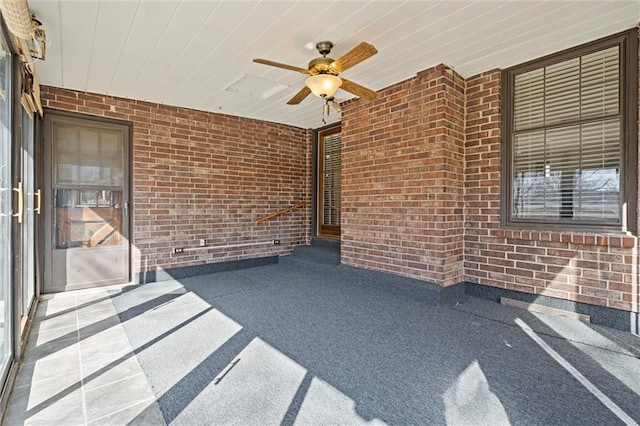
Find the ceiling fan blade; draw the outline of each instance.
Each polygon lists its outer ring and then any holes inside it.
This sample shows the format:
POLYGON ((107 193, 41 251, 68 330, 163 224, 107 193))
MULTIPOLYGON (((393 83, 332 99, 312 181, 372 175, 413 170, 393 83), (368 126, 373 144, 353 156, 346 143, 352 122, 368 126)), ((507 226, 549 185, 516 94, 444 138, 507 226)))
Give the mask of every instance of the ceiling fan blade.
POLYGON ((300 103, 303 100, 310 94, 311 94, 311 90, 306 86, 304 86, 298 93, 287 102, 287 104, 292 105, 296 105, 300 103))
POLYGON ((376 100, 380 96, 377 92, 355 83, 345 79, 342 79, 342 84, 340 88, 348 92, 356 95, 365 100, 370 101, 376 100))
POLYGON ((336 60, 329 66, 331 70, 336 73, 340 73, 352 67, 376 54, 377 52, 376 48, 372 45, 366 42, 362 42, 336 60))
POLYGON ((303 68, 298 67, 280 63, 268 60, 257 58, 252 60, 254 61, 253 62, 266 65, 298 72, 304 74, 309 74, 308 70, 303 68))

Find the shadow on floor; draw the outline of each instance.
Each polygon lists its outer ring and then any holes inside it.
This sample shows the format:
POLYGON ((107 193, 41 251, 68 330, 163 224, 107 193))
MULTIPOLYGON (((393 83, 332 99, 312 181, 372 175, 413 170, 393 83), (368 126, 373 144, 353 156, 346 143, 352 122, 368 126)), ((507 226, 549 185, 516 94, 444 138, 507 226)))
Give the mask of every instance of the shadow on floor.
POLYGON ((456 307, 433 307, 412 293, 404 293, 375 280, 375 275, 340 267, 307 270, 291 265, 281 264, 133 287, 113 300, 167 423, 184 424, 328 423, 349 424, 376 422, 395 424, 610 424, 640 422, 640 364, 637 338, 614 330, 608 335, 574 320, 544 317, 471 297, 456 307), (178 295, 169 302, 149 308, 148 302, 168 294, 178 295))

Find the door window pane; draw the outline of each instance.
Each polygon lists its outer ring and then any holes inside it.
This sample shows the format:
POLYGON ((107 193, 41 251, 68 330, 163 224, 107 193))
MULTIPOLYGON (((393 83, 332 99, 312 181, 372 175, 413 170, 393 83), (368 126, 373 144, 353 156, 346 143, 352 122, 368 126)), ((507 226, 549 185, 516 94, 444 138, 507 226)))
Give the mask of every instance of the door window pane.
POLYGON ((56 208, 54 222, 56 249, 118 245, 123 241, 121 223, 122 192, 124 164, 124 143, 122 131, 82 126, 57 121, 54 126, 54 201, 56 208))
POLYGON ((123 242, 122 231, 122 212, 121 207, 122 191, 110 190, 94 190, 56 189, 54 193, 56 207, 54 221, 56 248, 61 249, 118 245, 123 242))
POLYGON ((54 136, 55 173, 54 178, 55 184, 64 185, 69 184, 87 186, 123 186, 123 145, 122 132, 103 129, 84 127, 63 123, 56 123, 54 127, 54 136))

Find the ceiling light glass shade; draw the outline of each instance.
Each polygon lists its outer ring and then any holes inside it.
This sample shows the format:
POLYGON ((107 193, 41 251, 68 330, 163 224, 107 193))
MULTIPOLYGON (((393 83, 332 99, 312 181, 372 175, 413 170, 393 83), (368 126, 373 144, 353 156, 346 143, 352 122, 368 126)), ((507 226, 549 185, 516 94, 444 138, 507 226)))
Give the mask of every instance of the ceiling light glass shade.
POLYGON ((342 83, 342 80, 336 76, 328 74, 320 74, 309 77, 305 82, 305 85, 310 89, 313 94, 319 97, 323 97, 324 96, 329 97, 333 96, 342 83))

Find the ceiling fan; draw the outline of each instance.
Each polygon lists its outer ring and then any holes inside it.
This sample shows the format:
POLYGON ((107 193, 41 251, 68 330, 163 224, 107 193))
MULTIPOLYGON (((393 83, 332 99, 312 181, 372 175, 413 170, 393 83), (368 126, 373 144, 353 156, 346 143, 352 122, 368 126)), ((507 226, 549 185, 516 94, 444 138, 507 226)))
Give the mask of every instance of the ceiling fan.
POLYGON ((253 62, 285 69, 309 75, 303 88, 287 102, 290 106, 298 104, 311 93, 322 98, 336 106, 333 96, 339 87, 368 101, 377 99, 378 94, 374 91, 346 79, 338 77, 340 73, 375 55, 377 51, 374 46, 363 41, 336 60, 327 57, 333 47, 333 43, 329 41, 321 41, 316 44, 316 48, 322 56, 310 60, 307 69, 258 58, 253 60, 253 62))

